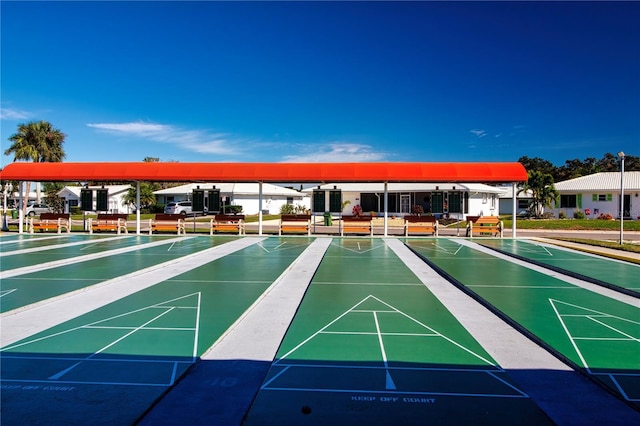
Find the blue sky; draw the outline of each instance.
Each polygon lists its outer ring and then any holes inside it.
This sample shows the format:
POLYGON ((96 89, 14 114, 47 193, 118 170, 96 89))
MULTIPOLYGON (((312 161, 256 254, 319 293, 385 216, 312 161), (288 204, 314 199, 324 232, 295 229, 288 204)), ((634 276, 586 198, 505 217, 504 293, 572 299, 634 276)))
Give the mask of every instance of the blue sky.
MULTIPOLYGON (((66 161, 139 161, 148 156, 167 161, 270 161, 517 161, 520 156, 541 157, 559 165, 572 158, 601 157, 607 152, 640 155, 640 2, 394 2, 19 2, 1 1, 1 144, 3 153, 19 123, 46 119, 66 134, 66 161)), ((14 158, 2 156, 2 166, 14 158)))

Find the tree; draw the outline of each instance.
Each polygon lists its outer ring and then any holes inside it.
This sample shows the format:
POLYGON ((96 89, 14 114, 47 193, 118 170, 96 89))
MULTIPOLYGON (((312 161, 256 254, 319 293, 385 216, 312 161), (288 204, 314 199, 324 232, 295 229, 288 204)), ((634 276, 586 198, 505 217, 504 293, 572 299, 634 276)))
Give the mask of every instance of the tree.
POLYGON ((46 195, 44 200, 47 205, 54 211, 60 213, 64 212, 65 205, 65 201, 57 195, 59 191, 64 188, 64 183, 58 182, 45 182, 43 185, 43 189, 46 195))
POLYGON ((538 218, 542 216, 545 207, 550 207, 552 202, 554 202, 558 196, 558 192, 553 185, 553 178, 550 174, 544 173, 534 170, 528 172, 528 180, 519 191, 518 194, 529 190, 532 196, 532 200, 529 207, 530 211, 538 218))
POLYGON ((534 170, 553 175, 555 173, 556 167, 550 162, 546 160, 542 159, 538 157, 530 158, 526 156, 521 156, 518 160, 525 168, 528 171, 534 170))
MULTIPOLYGON (((154 192, 156 190, 155 185, 149 182, 140 182, 140 208, 146 208, 154 204, 155 204, 156 200, 154 192)), ((134 183, 129 189, 127 193, 123 198, 123 202, 131 206, 135 206, 136 202, 136 186, 134 183)))
MULTIPOLYGON (((19 124, 16 133, 10 136, 8 140, 12 142, 12 145, 4 151, 4 155, 14 155, 14 162, 21 160, 36 162, 61 162, 65 156, 63 145, 66 135, 59 130, 53 127, 51 123, 44 121, 34 121, 24 124, 19 124)), ((27 182, 26 187, 27 197, 30 192, 30 182, 27 182)), ((26 211, 27 202, 23 207, 23 212, 26 211)))

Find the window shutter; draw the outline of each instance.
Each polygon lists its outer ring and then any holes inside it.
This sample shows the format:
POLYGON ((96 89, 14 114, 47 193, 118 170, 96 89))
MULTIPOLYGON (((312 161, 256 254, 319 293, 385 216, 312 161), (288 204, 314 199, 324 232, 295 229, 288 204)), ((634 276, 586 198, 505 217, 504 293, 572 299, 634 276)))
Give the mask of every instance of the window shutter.
POLYGON ((581 209, 582 207, 582 194, 577 194, 577 208, 581 209))
POLYGON ((592 194, 592 201, 598 201, 598 194, 592 194))
POLYGON ((606 198, 608 202, 609 201, 612 201, 612 194, 607 194, 606 198))

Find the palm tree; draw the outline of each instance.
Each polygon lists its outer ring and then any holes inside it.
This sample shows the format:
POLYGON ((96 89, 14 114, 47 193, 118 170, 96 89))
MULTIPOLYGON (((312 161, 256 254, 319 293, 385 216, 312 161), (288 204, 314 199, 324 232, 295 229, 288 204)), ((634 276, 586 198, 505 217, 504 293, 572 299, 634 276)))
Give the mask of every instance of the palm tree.
MULTIPOLYGON (((24 160, 35 162, 60 162, 65 158, 65 153, 62 146, 66 135, 59 130, 53 127, 51 123, 44 121, 35 121, 24 124, 18 124, 17 132, 7 139, 12 142, 12 145, 4 151, 4 155, 14 155, 14 161, 24 160)), ((27 182, 26 188, 27 198, 30 191, 30 182, 27 182)), ((26 211, 26 202, 23 206, 23 211, 26 211)))
POLYGON ((544 211, 544 207, 550 206, 552 202, 554 202, 558 196, 558 191, 555 189, 554 184, 553 177, 549 174, 534 170, 528 172, 528 180, 518 192, 519 193, 530 191, 532 195, 532 200, 529 209, 537 217, 541 217, 544 211))

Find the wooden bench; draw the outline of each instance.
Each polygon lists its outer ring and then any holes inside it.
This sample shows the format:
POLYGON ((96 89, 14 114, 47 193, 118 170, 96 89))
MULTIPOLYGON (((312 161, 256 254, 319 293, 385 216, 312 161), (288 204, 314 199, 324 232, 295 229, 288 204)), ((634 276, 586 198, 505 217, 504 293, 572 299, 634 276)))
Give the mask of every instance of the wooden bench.
POLYGON ((497 216, 483 216, 476 219, 475 221, 468 218, 467 237, 483 236, 488 236, 492 237, 497 236, 503 237, 503 224, 497 216))
POLYGON ((283 232, 300 233, 306 233, 307 235, 311 235, 311 215, 297 214, 282 214, 280 219, 279 230, 279 235, 282 235, 283 232))
POLYGON ((438 219, 434 216, 404 216, 405 224, 405 237, 412 235, 431 235, 438 236, 438 219))
POLYGON ((186 231, 184 219, 184 216, 180 214, 156 214, 154 219, 149 219, 149 235, 151 235, 153 231, 159 232, 163 231, 168 232, 177 232, 177 235, 185 235, 186 231))
POLYGON ((102 231, 116 231, 119 235, 121 232, 128 233, 127 226, 127 214, 98 214, 97 219, 89 218, 89 231, 91 235, 95 231, 99 232, 102 231))
POLYGON ((210 235, 220 232, 237 232, 239 236, 245 234, 245 225, 244 221, 245 217, 244 215, 233 215, 217 214, 210 222, 210 235))
POLYGON ((373 236, 372 216, 343 216, 342 219, 341 236, 344 236, 345 233, 366 234, 373 236))
POLYGON ((40 232, 52 230, 56 230, 58 234, 62 233, 62 229, 65 229, 67 233, 70 233, 70 214, 52 213, 42 213, 39 218, 30 218, 28 222, 29 226, 29 232, 33 234, 38 229, 40 232))

